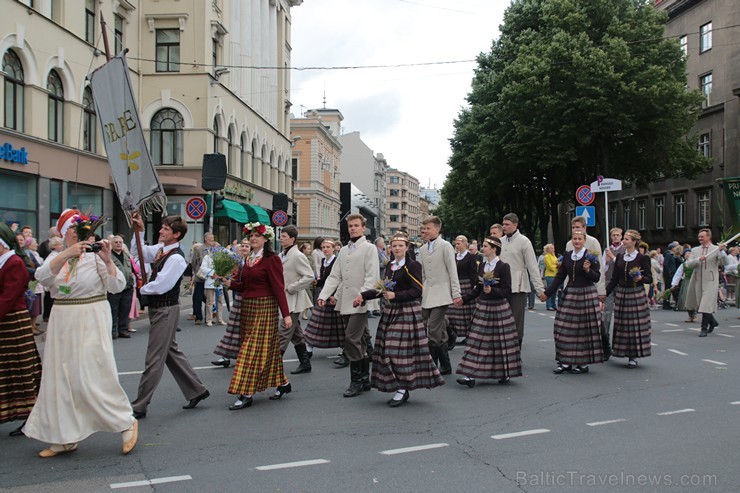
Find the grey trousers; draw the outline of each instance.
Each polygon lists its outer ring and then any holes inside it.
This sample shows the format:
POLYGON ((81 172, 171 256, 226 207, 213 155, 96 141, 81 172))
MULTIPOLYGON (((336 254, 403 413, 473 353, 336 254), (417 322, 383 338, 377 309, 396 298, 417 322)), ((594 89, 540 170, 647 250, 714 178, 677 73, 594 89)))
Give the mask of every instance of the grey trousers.
POLYGON ((520 292, 516 293, 511 293, 510 304, 515 322, 519 341, 523 340, 524 321, 525 315, 525 310, 527 303, 528 293, 520 292))
POLYGON ((190 400, 204 393, 206 389, 183 353, 178 347, 175 336, 179 320, 180 305, 160 308, 149 308, 150 329, 144 371, 139 384, 137 397, 132 403, 133 410, 137 412, 145 412, 157 387, 161 380, 166 365, 186 399, 190 400))
POLYGON ((431 344, 436 345, 446 344, 448 340, 446 313, 448 305, 441 306, 427 309, 422 308, 422 316, 426 324, 428 337, 431 344))
POLYGON ((278 333, 280 344, 282 354, 287 350, 289 343, 292 342, 294 346, 296 345, 305 343, 303 333, 300 322, 300 313, 291 313, 292 324, 291 328, 287 328, 283 325, 282 318, 278 327, 278 333))
POLYGON ((344 353, 347 359, 351 361, 359 361, 367 357, 367 347, 364 336, 368 329, 368 318, 367 313, 355 313, 357 314, 345 315, 342 316, 345 327, 345 334, 344 353))

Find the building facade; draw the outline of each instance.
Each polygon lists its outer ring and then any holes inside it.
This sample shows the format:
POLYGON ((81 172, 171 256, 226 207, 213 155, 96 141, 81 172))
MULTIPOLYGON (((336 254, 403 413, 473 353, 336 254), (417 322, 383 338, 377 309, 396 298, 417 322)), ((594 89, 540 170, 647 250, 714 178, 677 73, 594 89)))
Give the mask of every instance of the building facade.
POLYGON ((397 231, 406 231, 413 240, 419 240, 421 218, 420 214, 419 183, 418 179, 407 173, 393 168, 387 168, 387 190, 388 194, 386 198, 387 204, 386 214, 388 219, 386 224, 390 234, 397 231))

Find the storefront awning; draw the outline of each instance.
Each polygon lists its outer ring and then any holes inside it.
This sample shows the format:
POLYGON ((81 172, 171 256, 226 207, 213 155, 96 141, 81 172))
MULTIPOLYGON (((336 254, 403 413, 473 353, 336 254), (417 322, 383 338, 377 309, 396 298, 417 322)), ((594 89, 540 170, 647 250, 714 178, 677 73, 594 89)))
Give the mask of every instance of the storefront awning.
POLYGON ((232 200, 224 199, 222 203, 224 207, 215 213, 213 217, 227 217, 239 223, 246 223, 250 221, 250 218, 242 205, 232 200))
POLYGON ((268 213, 264 209, 259 206, 250 204, 241 204, 248 215, 249 222, 260 222, 261 224, 270 225, 271 223, 270 217, 268 213))

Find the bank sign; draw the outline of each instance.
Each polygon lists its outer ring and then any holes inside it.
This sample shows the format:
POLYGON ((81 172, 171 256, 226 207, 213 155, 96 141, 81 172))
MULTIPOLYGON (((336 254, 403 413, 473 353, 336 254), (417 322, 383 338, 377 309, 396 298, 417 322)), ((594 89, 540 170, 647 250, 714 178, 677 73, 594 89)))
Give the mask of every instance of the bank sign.
POLYGON ((6 161, 24 165, 28 164, 28 153, 24 147, 17 149, 13 148, 12 144, 8 143, 4 143, 0 148, 0 159, 6 161))

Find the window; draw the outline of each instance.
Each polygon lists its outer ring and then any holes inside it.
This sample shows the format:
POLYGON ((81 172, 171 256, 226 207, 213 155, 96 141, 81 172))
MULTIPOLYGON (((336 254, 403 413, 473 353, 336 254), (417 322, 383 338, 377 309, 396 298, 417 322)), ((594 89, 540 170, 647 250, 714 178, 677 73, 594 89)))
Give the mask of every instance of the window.
POLYGON ((609 220, 610 224, 614 227, 616 227, 617 223, 617 204, 610 204, 609 209, 609 220))
POLYGON ((630 212, 631 212, 629 203, 625 203, 623 206, 623 229, 625 230, 630 229, 630 212))
POLYGON ((654 199, 655 217, 655 229, 664 229, 664 217, 665 197, 659 197, 654 199))
POLYGON ((391 176, 390 178, 389 176, 389 180, 391 184, 399 184, 399 177, 395 176, 391 176))
POLYGON ((390 215, 390 222, 398 222, 399 215, 390 215))
POLYGON ((713 79, 711 71, 710 73, 700 76, 699 81, 701 91, 705 98, 703 105, 706 107, 712 103, 710 98, 712 90, 712 83, 713 79))
POLYGON ((95 45, 95 0, 85 0, 85 41, 90 44, 95 45))
POLYGON ((23 68, 16 53, 11 50, 7 50, 3 57, 4 87, 4 126, 19 131, 23 131, 24 127, 24 75, 23 68))
POLYGON ((701 26, 700 27, 700 43, 699 52, 702 53, 707 51, 712 48, 712 23, 710 22, 701 26))
POLYGON ((83 95, 83 108, 84 112, 83 117, 83 142, 84 150, 92 152, 96 152, 96 136, 97 122, 94 104, 90 87, 89 86, 85 88, 83 95))
POLYGON ((711 157, 711 148, 710 133, 705 133, 700 135, 698 143, 698 147, 699 153, 703 156, 708 158, 711 157))
POLYGON ((61 143, 63 140, 64 103, 63 94, 63 86, 60 77, 56 71, 52 69, 47 77, 48 103, 48 139, 57 142, 61 143))
POLYGON ((180 46, 180 31, 177 29, 156 29, 156 72, 179 72, 180 46))
POLYGON ((214 71, 214 76, 215 74, 215 70, 218 65, 218 42, 216 39, 212 39, 212 63, 214 71))
POLYGON ((150 147, 153 164, 158 165, 171 165, 184 163, 183 154, 183 133, 184 121, 180 113, 173 109, 167 108, 161 110, 154 115, 151 122, 150 147))
POLYGON ((680 48, 683 53, 684 57, 688 56, 688 39, 687 35, 683 35, 679 37, 679 44, 680 48))
POLYGON ((399 203, 395 202, 390 202, 390 209, 399 209, 399 203))
POLYGON ((124 22, 123 17, 115 13, 114 18, 114 56, 122 52, 124 47, 124 22))
POLYGON ((701 227, 705 227, 709 225, 710 219, 710 193, 707 189, 706 191, 702 191, 697 194, 698 225, 701 227))
POLYGON ((637 203, 637 230, 646 230, 646 200, 639 200, 637 203))
POLYGON ((233 140, 233 136, 231 127, 229 127, 227 134, 227 143, 228 147, 227 158, 227 169, 229 174, 235 174, 234 166, 235 164, 235 158, 234 154, 235 150, 235 146, 233 140))
POLYGON ((674 196, 674 223, 676 228, 685 228, 685 194, 679 194, 674 196))
POLYGON ((397 189, 390 189, 389 192, 389 196, 399 196, 399 190, 397 189))
POLYGON ((213 146, 213 152, 215 153, 219 153, 220 151, 219 134, 219 128, 218 119, 214 117, 213 128, 214 135, 213 146))
POLYGON ((298 181, 298 159, 296 158, 292 158, 291 162, 292 166, 292 177, 294 181, 298 181))

